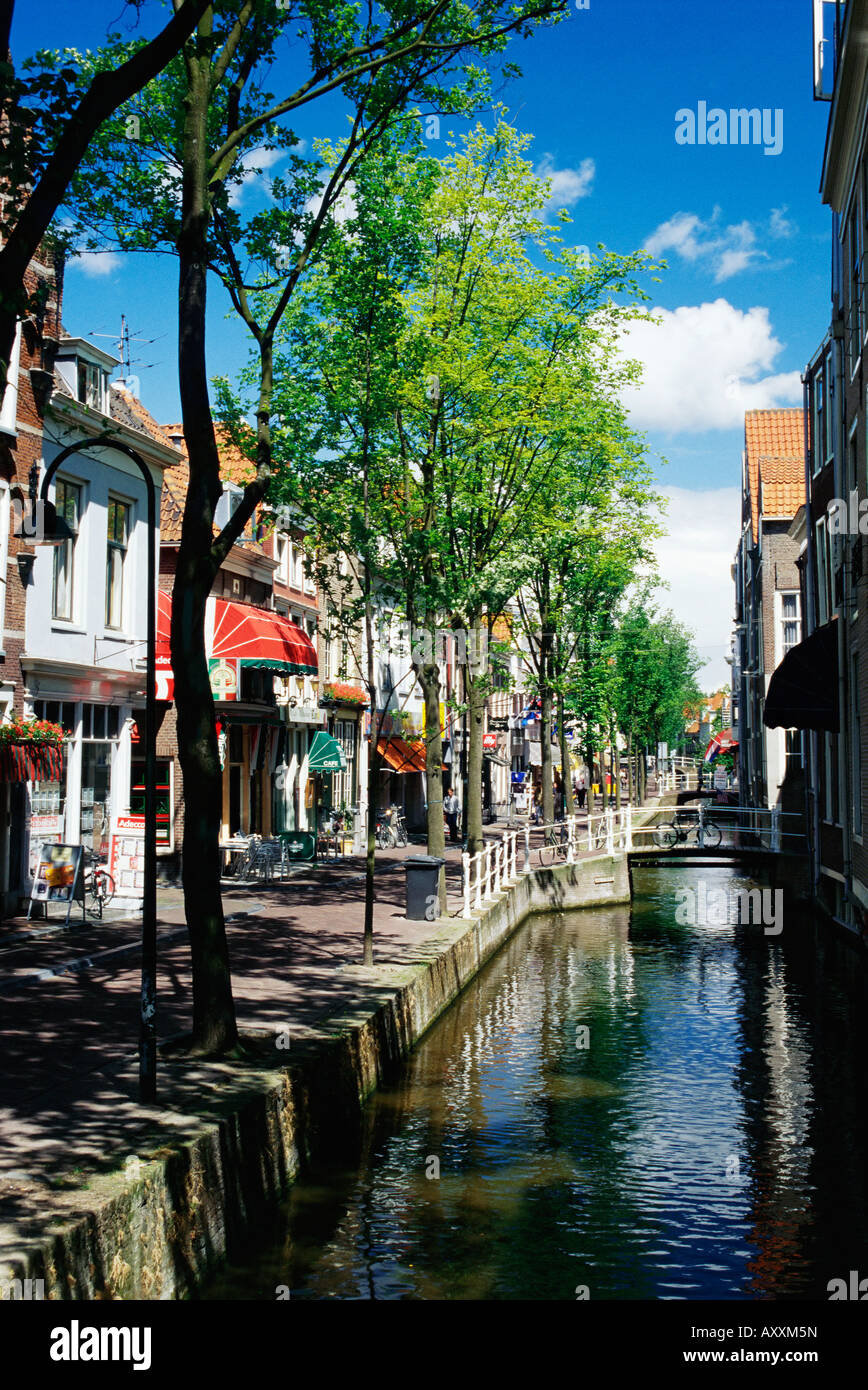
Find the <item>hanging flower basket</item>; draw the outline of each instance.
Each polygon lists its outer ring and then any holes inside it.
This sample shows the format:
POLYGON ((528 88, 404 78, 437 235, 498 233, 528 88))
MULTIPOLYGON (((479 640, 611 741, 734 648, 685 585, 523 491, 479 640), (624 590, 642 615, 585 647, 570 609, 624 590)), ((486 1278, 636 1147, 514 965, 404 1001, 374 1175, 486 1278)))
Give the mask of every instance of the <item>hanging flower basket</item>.
POLYGON ((63 745, 66 735, 61 726, 48 721, 19 719, 0 726, 0 780, 8 782, 49 781, 61 781, 63 776, 63 745))

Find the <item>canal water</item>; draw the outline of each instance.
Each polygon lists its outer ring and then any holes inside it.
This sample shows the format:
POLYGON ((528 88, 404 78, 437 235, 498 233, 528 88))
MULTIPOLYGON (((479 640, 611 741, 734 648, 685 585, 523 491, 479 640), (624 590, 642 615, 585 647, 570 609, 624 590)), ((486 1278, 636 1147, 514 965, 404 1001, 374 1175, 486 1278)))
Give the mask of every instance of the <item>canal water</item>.
POLYGON ((857 954, 807 918, 785 910, 778 935, 758 925, 682 925, 684 892, 751 887, 731 867, 637 869, 633 907, 537 917, 519 931, 423 1040, 395 1079, 367 1107, 360 1150, 343 1167, 309 1174, 294 1187, 266 1246, 230 1268, 206 1296, 214 1298, 291 1299, 828 1299, 828 1281, 868 1267, 868 1029, 864 970, 857 954))

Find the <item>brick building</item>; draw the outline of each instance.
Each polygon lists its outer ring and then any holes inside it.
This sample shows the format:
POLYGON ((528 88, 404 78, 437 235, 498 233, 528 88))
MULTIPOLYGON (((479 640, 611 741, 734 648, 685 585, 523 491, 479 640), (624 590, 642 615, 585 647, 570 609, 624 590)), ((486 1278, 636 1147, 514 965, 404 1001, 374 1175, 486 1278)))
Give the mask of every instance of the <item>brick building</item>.
POLYGON ((736 624, 734 650, 733 685, 739 728, 739 785, 746 804, 769 807, 780 804, 786 809, 802 805, 804 749, 801 731, 768 728, 763 721, 765 702, 772 674, 788 650, 800 641, 802 616, 798 543, 790 534, 791 524, 804 499, 804 411, 797 409, 750 411, 745 418, 745 446, 742 458, 742 530, 733 570, 736 589, 736 624))

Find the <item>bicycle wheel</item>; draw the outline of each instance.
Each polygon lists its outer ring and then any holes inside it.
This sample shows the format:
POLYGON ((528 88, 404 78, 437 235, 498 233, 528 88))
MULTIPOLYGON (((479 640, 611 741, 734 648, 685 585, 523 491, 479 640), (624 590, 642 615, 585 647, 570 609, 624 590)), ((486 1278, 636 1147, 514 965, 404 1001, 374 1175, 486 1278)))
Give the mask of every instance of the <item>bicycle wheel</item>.
POLYGON ((680 837, 678 831, 674 825, 664 825, 654 828, 653 837, 654 842, 658 847, 668 849, 674 847, 680 837))
POLYGON ((556 846, 552 843, 546 843, 539 847, 539 862, 541 867, 551 867, 555 861, 556 853, 556 846))
POLYGON ((94 868, 90 889, 90 894, 95 904, 100 904, 104 907, 111 901, 115 893, 115 884, 113 878, 106 870, 99 868, 94 868))
POLYGON ((711 848, 719 846, 722 838, 722 832, 720 826, 713 822, 706 822, 704 826, 703 835, 704 846, 711 848))

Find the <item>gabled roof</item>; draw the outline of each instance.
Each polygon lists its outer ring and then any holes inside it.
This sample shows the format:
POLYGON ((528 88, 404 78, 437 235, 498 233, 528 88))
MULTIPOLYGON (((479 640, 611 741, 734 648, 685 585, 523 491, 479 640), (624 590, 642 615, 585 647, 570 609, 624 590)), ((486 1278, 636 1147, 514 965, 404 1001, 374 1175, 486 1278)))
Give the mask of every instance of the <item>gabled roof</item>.
MULTIPOLYGON (((804 480, 804 411, 800 406, 795 408, 751 411, 745 414, 745 448, 747 471, 747 487, 750 510, 752 538, 755 544, 758 537, 758 526, 760 511, 760 460, 766 461, 770 484, 776 485, 768 468, 776 463, 780 463, 788 481, 794 476, 796 464, 800 462, 804 480)), ((773 515, 785 515, 789 513, 774 511, 773 515)))

